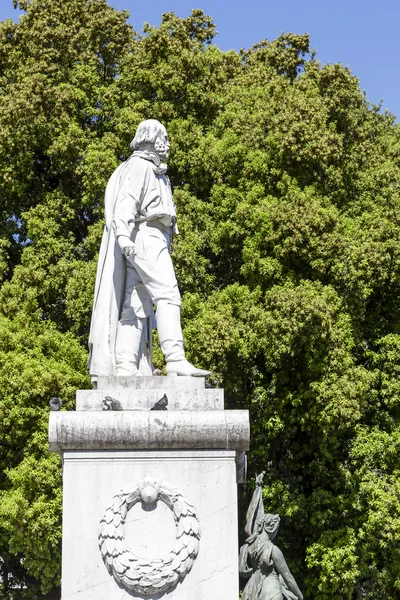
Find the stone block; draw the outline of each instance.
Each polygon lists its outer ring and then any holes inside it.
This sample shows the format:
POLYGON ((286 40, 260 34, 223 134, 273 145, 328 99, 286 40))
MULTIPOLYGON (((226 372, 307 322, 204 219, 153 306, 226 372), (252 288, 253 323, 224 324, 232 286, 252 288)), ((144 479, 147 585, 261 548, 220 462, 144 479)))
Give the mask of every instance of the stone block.
MULTIPOLYGON (((127 388, 117 389, 113 388, 92 390, 78 390, 76 396, 76 411, 101 411, 104 407, 103 401, 106 396, 110 396, 120 402, 123 410, 150 410, 161 397, 166 393, 168 400, 168 410, 224 410, 224 393, 222 389, 192 389, 184 390, 177 388, 161 388, 159 389, 143 389, 127 388)), ((167 377, 161 379, 176 379, 178 378, 167 377)))
MULTIPOLYGON (((133 597, 146 598, 117 584, 105 566, 99 549, 98 538, 100 523, 115 494, 145 478, 176 486, 186 501, 192 505, 201 528, 198 553, 189 571, 175 587, 164 594, 152 594, 146 597, 156 600, 163 597, 173 600, 235 600, 239 597, 238 580, 237 501, 235 451, 213 450, 191 451, 177 451, 115 452, 65 452, 63 464, 64 495, 63 500, 63 541, 62 600, 128 600, 133 597)), ((128 512, 124 523, 118 525, 119 543, 141 561, 143 572, 149 569, 146 565, 167 556, 176 542, 177 529, 170 508, 159 499, 155 505, 147 506, 138 501, 128 512)))

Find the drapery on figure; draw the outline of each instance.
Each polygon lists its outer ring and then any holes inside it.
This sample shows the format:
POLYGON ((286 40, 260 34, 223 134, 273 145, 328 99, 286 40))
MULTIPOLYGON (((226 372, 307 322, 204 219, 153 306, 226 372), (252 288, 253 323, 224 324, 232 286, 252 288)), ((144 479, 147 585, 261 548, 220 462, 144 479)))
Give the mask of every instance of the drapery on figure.
POLYGON ((277 535, 280 520, 279 515, 265 514, 262 497, 262 485, 264 472, 256 477, 256 487, 247 512, 245 532, 249 536, 240 550, 239 569, 241 577, 249 579, 242 593, 242 600, 303 600, 303 596, 296 583, 288 567, 281 551, 271 542, 277 535))
POLYGON ((177 232, 176 213, 169 180, 166 175, 167 167, 162 161, 168 160, 169 144, 165 127, 157 121, 150 119, 140 123, 131 145, 134 154, 114 171, 107 185, 105 196, 105 227, 100 250, 96 280, 89 344, 89 370, 94 382, 98 376, 116 375, 123 376, 152 375, 154 370, 151 357, 151 333, 156 321, 161 347, 167 363, 167 375, 208 376, 209 372, 194 367, 185 358, 180 320, 181 299, 170 254, 171 235, 177 232), (153 313, 156 305, 156 319, 153 313))

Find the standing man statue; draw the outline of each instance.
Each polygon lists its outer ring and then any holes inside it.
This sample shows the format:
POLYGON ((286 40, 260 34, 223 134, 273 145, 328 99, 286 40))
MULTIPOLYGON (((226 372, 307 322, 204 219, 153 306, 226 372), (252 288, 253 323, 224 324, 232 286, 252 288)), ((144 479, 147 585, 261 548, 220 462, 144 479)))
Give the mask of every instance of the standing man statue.
POLYGON ((170 254, 171 235, 177 232, 176 213, 169 180, 166 175, 169 144, 165 127, 156 120, 150 119, 139 124, 136 134, 131 143, 132 155, 114 171, 107 185, 105 196, 105 216, 106 222, 99 257, 89 343, 89 369, 93 379, 106 375, 128 376, 151 375, 154 370, 151 358, 151 332, 155 324, 154 305, 156 306, 156 321, 159 339, 166 362, 167 375, 176 375, 206 377, 211 373, 194 367, 185 358, 180 318, 181 299, 170 254))

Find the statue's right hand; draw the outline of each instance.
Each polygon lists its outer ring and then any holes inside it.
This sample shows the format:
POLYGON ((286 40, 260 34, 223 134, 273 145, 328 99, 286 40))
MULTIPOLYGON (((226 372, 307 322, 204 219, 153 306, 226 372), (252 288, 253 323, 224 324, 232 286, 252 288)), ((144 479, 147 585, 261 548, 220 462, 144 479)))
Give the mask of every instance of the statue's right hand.
POLYGON ((128 236, 119 236, 117 239, 122 252, 126 258, 130 258, 128 257, 133 256, 136 254, 135 244, 132 241, 128 236))
POLYGON ((258 486, 262 486, 263 482, 264 474, 265 476, 265 471, 262 472, 256 476, 256 485, 258 486))

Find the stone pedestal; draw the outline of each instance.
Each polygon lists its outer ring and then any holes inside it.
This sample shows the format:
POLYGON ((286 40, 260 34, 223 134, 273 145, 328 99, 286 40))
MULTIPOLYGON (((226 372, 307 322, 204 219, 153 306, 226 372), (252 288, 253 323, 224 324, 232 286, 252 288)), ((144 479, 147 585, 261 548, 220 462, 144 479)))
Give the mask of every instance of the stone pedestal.
POLYGON ((51 412, 49 431, 50 448, 62 454, 63 462, 63 537, 62 600, 123 600, 133 597, 158 599, 166 595, 172 600, 238 600, 237 460, 249 447, 249 423, 247 411, 223 411, 223 390, 205 389, 203 379, 179 377, 119 378, 99 378, 97 391, 77 391, 77 412, 51 412), (105 411, 103 401, 107 395, 117 400, 118 411, 105 411), (150 410, 165 393, 168 399, 168 410, 150 410))

